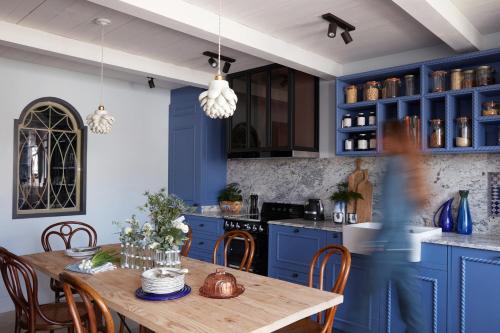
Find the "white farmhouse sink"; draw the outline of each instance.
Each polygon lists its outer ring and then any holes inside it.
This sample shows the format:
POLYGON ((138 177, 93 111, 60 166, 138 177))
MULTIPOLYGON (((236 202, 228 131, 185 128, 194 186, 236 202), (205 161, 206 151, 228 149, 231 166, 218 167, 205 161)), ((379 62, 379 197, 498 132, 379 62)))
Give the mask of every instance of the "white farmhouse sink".
MULTIPOLYGON (((381 223, 367 222, 366 223, 352 224, 343 226, 343 245, 349 249, 351 253, 362 254, 366 255, 371 254, 372 243, 381 227, 381 223)), ((407 231, 410 233, 411 249, 409 261, 414 262, 419 262, 421 259, 421 241, 441 236, 442 228, 417 226, 410 226, 407 231)))

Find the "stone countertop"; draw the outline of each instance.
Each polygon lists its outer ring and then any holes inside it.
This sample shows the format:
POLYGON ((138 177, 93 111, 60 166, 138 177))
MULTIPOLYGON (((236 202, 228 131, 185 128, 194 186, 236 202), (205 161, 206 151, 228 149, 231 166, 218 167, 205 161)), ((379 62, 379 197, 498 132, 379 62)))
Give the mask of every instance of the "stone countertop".
POLYGON ((184 215, 195 216, 211 218, 224 218, 224 214, 222 212, 218 211, 209 211, 207 212, 197 212, 186 214, 184 215))
MULTIPOLYGON (((426 243, 455 246, 462 247, 485 250, 500 251, 500 236, 494 236, 483 234, 462 235, 455 233, 443 233, 441 236, 422 241, 426 243)), ((286 220, 269 221, 269 224, 289 226, 292 227, 306 228, 330 231, 335 232, 342 232, 343 225, 334 223, 330 221, 324 221, 318 222, 302 219, 288 219, 286 220)))

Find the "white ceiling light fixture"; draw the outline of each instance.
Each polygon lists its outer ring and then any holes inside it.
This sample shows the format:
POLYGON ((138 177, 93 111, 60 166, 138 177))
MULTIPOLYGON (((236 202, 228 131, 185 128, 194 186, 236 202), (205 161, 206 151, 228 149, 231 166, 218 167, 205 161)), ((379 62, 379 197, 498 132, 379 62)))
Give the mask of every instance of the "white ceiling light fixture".
POLYGON ((234 113, 236 109, 237 97, 233 90, 230 88, 228 83, 221 74, 221 70, 220 66, 221 60, 221 22, 222 0, 219 0, 218 43, 218 51, 217 74, 214 79, 209 84, 208 90, 201 93, 199 97, 200 104, 207 116, 213 119, 221 118, 220 119, 231 117, 234 113))
POLYGON ((86 120, 91 132, 97 134, 107 134, 111 132, 113 121, 114 123, 114 117, 107 112, 103 104, 103 83, 104 61, 104 48, 103 44, 104 38, 104 27, 110 24, 112 22, 108 19, 104 18, 97 18, 93 22, 101 26, 101 54, 100 81, 100 100, 99 105, 97 110, 91 114, 87 116, 86 120))

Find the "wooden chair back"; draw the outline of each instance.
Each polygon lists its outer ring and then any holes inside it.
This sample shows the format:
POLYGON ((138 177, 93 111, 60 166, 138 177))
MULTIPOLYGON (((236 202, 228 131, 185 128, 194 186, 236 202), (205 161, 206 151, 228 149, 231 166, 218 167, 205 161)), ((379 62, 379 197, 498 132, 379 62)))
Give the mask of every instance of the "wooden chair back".
POLYGON ((217 264, 217 251, 221 242, 224 242, 224 266, 228 266, 227 257, 227 253, 230 245, 233 240, 238 240, 244 242, 245 249, 244 254, 239 267, 239 270, 244 270, 248 272, 253 261, 255 250, 255 242, 251 234, 245 231, 238 230, 234 230, 226 233, 219 238, 216 242, 214 247, 212 260, 214 264, 217 264))
POLYGON ((57 237, 63 240, 65 248, 70 250, 71 246, 71 242, 73 238, 76 234, 86 234, 88 238, 88 247, 96 246, 97 240, 97 234, 94 228, 86 223, 75 221, 63 221, 51 225, 46 228, 41 235, 41 239, 42 245, 45 251, 48 252, 52 251, 50 240, 52 236, 57 237))
POLYGON ((189 229, 189 230, 186 236, 186 239, 181 250, 181 255, 187 257, 189 253, 191 247, 192 241, 192 230, 190 226, 189 229))
POLYGON ((36 325, 37 321, 37 317, 42 319, 46 326, 55 325, 64 325, 69 323, 61 323, 48 318, 41 310, 38 299, 38 285, 37 276, 33 268, 21 258, 0 246, 0 271, 9 295, 14 303, 16 312, 16 321, 20 320, 21 316, 25 316, 27 325, 28 332, 35 332, 38 328, 36 325))
POLYGON ((63 271, 59 276, 59 279, 63 285, 65 296, 69 307, 69 311, 73 320, 74 328, 74 333, 96 333, 100 331, 104 333, 114 333, 115 331, 114 322, 110 311, 99 294, 85 282, 75 275, 63 271), (83 323, 73 294, 76 290, 85 306, 88 316, 88 327, 86 329, 83 323), (100 319, 97 317, 101 315, 104 319, 104 330, 99 328, 100 319), (99 313, 96 315, 96 307, 99 313))
MULTIPOLYGON (((343 294, 349 276, 351 264, 351 255, 348 249, 341 245, 329 245, 316 252, 310 264, 309 277, 309 287, 314 288, 314 278, 315 268, 321 257, 321 262, 319 267, 318 288, 323 291, 324 283, 324 276, 326 265, 333 255, 340 254, 340 265, 338 273, 331 292, 339 294, 343 294)), ((332 331, 334 319, 337 308, 336 306, 327 310, 326 309, 324 325, 322 332, 320 333, 326 333, 332 331)), ((317 318, 318 323, 322 323, 323 313, 318 313, 317 318)))

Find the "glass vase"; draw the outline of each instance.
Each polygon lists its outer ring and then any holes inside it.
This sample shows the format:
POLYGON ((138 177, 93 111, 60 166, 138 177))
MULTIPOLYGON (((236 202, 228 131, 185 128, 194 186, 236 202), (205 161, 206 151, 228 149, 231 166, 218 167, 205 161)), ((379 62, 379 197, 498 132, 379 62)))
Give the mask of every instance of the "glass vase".
POLYGON ((465 191, 461 190, 459 193, 461 198, 460 203, 458 208, 457 225, 457 233, 462 234, 472 234, 472 220, 468 202, 468 197, 469 191, 465 191))
POLYGON ((166 268, 180 268, 180 250, 178 249, 170 249, 168 250, 156 250, 154 256, 154 265, 155 267, 166 268))

